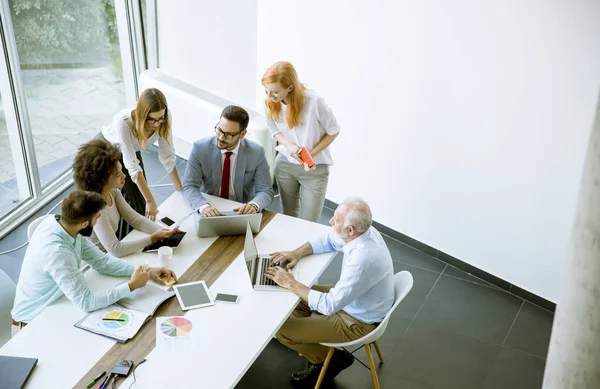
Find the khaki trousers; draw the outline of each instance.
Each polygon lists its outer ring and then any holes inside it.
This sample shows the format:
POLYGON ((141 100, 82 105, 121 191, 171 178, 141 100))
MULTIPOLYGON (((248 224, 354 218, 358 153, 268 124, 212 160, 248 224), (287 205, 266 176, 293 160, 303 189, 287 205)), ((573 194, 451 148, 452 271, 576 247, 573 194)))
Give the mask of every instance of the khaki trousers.
MULTIPOLYGON (((323 315, 310 309, 307 303, 302 301, 276 334, 276 338, 283 344, 304 356, 313 364, 323 363, 328 353, 328 348, 318 343, 325 342, 341 343, 358 339, 375 329, 377 325, 364 323, 352 317, 342 310, 332 315, 323 315)), ((323 292, 327 292, 334 286, 315 285, 312 289, 323 292)))
POLYGON ((286 215, 300 218, 309 221, 318 222, 324 204, 328 181, 329 173, 329 166, 324 164, 317 164, 314 171, 307 172, 298 164, 290 163, 283 154, 279 154, 276 159, 275 163, 274 172, 282 204, 283 212, 286 215))

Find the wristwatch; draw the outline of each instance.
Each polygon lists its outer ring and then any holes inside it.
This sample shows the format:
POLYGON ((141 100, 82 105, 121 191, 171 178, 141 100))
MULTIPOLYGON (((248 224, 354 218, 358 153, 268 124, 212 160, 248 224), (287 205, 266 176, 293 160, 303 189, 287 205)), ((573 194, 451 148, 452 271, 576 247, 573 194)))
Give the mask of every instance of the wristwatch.
POLYGON ((253 206, 258 214, 259 210, 260 211, 258 206, 257 205, 253 203, 249 203, 249 205, 253 206))

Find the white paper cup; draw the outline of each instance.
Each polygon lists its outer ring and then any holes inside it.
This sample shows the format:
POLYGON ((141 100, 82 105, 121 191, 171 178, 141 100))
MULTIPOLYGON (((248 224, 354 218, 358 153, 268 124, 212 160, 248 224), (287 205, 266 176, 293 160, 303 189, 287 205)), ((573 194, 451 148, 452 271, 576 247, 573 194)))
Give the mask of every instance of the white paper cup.
POLYGON ((163 246, 158 249, 158 260, 159 266, 169 268, 171 267, 173 252, 172 248, 168 246, 163 246))

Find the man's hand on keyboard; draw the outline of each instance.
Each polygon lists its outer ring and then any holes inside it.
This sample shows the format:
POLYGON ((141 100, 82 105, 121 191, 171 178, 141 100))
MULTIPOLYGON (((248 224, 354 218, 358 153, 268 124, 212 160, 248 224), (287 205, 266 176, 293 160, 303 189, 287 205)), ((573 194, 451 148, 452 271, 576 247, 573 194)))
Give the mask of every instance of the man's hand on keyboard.
POLYGON ((281 266, 288 270, 293 268, 298 262, 300 258, 293 253, 295 252, 287 251, 280 252, 270 253, 270 259, 272 264, 281 266))
POLYGON ((272 280, 280 286, 289 290, 295 282, 296 282, 291 273, 279 266, 272 266, 266 269, 266 277, 272 280))

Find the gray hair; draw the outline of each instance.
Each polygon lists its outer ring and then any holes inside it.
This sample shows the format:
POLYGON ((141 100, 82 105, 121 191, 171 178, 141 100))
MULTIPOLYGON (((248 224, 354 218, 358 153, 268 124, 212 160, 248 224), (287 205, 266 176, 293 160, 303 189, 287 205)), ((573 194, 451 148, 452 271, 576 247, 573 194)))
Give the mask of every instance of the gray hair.
POLYGON ((372 221, 372 214, 369 205, 363 200, 357 197, 348 197, 341 203, 347 206, 347 211, 344 222, 344 229, 351 225, 360 233, 366 232, 370 228, 372 221))

